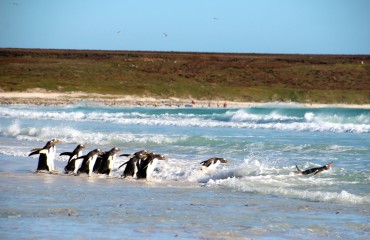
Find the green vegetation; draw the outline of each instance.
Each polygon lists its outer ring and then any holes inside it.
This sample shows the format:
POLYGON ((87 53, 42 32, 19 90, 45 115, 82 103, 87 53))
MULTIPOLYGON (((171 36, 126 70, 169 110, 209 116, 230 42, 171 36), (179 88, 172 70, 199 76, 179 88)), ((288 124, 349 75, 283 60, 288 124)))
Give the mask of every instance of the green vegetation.
POLYGON ((153 52, 99 51, 65 50, 10 49, 0 49, 0 90, 5 91, 25 91, 29 89, 38 88, 62 92, 80 91, 92 93, 162 97, 194 98, 204 100, 216 100, 221 99, 239 101, 254 101, 258 102, 273 101, 289 101, 309 103, 333 103, 366 104, 370 103, 370 56, 328 55, 273 55, 249 54, 193 53, 153 52))

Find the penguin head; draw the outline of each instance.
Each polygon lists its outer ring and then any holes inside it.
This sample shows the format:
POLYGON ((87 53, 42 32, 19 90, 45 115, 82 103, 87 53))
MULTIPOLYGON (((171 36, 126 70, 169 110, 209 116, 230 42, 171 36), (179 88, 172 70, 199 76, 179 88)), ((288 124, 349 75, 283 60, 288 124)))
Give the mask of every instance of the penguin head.
POLYGON ((135 155, 140 158, 142 158, 147 157, 150 153, 146 150, 142 150, 140 151, 135 153, 134 155, 135 155))
POLYGON ((62 141, 59 139, 53 139, 51 140, 53 144, 60 143, 62 141))
POLYGON ((218 158, 219 159, 216 159, 222 163, 226 163, 224 164, 229 163, 227 162, 229 161, 224 158, 218 158))
POLYGON ((100 155, 104 155, 102 154, 106 153, 98 148, 93 150, 94 153, 100 155))
POLYGON ((121 149, 116 147, 115 147, 111 149, 110 152, 115 153, 119 152, 120 150, 121 152, 121 149))
POLYGON ((162 155, 157 154, 156 157, 158 160, 168 160, 168 158, 162 155))

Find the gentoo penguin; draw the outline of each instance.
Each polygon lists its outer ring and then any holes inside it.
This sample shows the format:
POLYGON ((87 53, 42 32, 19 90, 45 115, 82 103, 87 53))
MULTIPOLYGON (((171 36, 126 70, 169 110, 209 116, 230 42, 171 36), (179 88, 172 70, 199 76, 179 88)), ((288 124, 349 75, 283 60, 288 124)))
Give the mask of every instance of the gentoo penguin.
POLYGON ((56 144, 62 141, 58 139, 54 139, 52 140, 54 144, 52 144, 52 146, 49 151, 49 156, 51 157, 48 157, 48 161, 49 161, 52 168, 52 171, 55 170, 54 165, 54 161, 56 153, 56 144))
POLYGON ((201 164, 202 164, 201 170, 207 170, 205 169, 211 170, 215 169, 220 163, 225 163, 229 162, 227 160, 223 158, 222 158, 215 157, 211 158, 207 160, 200 163, 201 164))
POLYGON ((332 161, 331 163, 329 163, 321 167, 318 167, 309 169, 302 171, 301 168, 300 170, 296 164, 297 172, 298 173, 299 173, 303 175, 308 175, 313 173, 315 175, 325 170, 326 170, 330 169, 333 165, 332 161))
POLYGON ((126 165, 126 167, 122 175, 120 176, 125 178, 130 176, 131 177, 136 178, 141 161, 147 157, 148 153, 146 150, 142 150, 140 151, 133 154, 134 155, 125 154, 119 155, 122 156, 131 157, 128 161, 119 166, 118 169, 125 165, 126 165))
POLYGON ((90 177, 92 174, 93 170, 97 157, 103 153, 100 149, 95 149, 91 151, 87 154, 87 155, 76 158, 79 159, 83 159, 81 166, 78 170, 77 173, 78 174, 82 172, 83 173, 87 173, 90 177))
POLYGON ((78 158, 82 156, 82 149, 85 148, 86 148, 86 146, 82 144, 80 144, 72 151, 74 152, 64 152, 59 155, 61 156, 65 156, 63 155, 69 156, 68 162, 64 169, 66 174, 70 173, 68 172, 72 172, 75 174, 77 174, 77 170, 81 167, 82 161, 82 159, 75 160, 78 158))
POLYGON ((168 160, 167 158, 162 155, 153 153, 149 153, 147 157, 143 160, 141 162, 138 170, 137 177, 138 179, 145 178, 148 180, 149 180, 151 175, 157 164, 158 160, 168 160))
POLYGON ((36 172, 45 171, 54 171, 54 161, 56 149, 55 144, 62 142, 58 139, 53 139, 49 141, 48 141, 44 147, 42 148, 38 148, 32 149, 32 152, 28 155, 31 156, 37 154, 39 154, 39 159, 37 168, 36 172))
POLYGON ((114 162, 116 158, 116 153, 120 151, 121 151, 121 149, 116 147, 114 148, 113 148, 109 151, 105 152, 100 156, 97 159, 94 168, 94 172, 97 173, 110 175, 112 171, 114 162))

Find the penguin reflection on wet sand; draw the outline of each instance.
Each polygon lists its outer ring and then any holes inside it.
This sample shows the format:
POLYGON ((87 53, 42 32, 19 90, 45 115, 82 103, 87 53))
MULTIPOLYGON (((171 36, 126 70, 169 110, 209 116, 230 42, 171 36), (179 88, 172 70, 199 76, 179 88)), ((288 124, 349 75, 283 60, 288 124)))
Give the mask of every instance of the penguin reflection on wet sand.
POLYGON ((87 155, 79 157, 76 159, 83 159, 82 163, 80 168, 78 169, 77 174, 78 176, 82 171, 82 173, 86 173, 89 175, 87 176, 92 176, 93 169, 97 158, 100 155, 104 153, 99 149, 95 149, 91 151, 87 154, 87 155))
POLYGON ((76 159, 82 156, 82 149, 85 148, 86 148, 86 146, 82 144, 80 144, 76 146, 76 148, 72 151, 74 152, 64 152, 59 155, 62 156, 69 156, 68 162, 64 169, 66 174, 70 173, 68 172, 72 172, 75 174, 77 174, 77 170, 81 167, 82 161, 82 159, 76 159))
POLYGON ((202 165, 201 170, 212 170, 216 169, 216 167, 222 163, 225 164, 229 162, 227 160, 223 158, 214 157, 200 163, 202 165))
POLYGON ((129 177, 137 178, 137 175, 141 161, 145 159, 147 157, 148 153, 146 150, 142 150, 137 152, 132 155, 128 154, 123 154, 119 156, 123 156, 130 157, 130 159, 126 162, 119 166, 118 169, 119 169, 125 165, 126 165, 125 169, 121 176, 122 177, 124 178, 129 177))
POLYGON ((37 168, 36 172, 45 171, 46 171, 50 172, 55 171, 54 165, 54 161, 56 150, 56 149, 55 145, 60 142, 62 142, 58 139, 53 139, 49 141, 48 141, 44 147, 42 148, 38 148, 32 149, 32 152, 28 155, 30 156, 34 155, 39 154, 39 159, 37 168))
POLYGON ((151 176, 151 175, 155 168, 158 162, 158 160, 168 160, 167 158, 162 155, 153 153, 149 153, 145 159, 141 161, 141 162, 138 169, 137 177, 138 179, 142 179, 146 178, 146 180, 149 180, 151 176))
POLYGON ((94 173, 110 175, 112 171, 114 162, 115 161, 117 152, 121 151, 121 149, 116 147, 108 151, 103 153, 100 157, 99 155, 94 166, 94 173))

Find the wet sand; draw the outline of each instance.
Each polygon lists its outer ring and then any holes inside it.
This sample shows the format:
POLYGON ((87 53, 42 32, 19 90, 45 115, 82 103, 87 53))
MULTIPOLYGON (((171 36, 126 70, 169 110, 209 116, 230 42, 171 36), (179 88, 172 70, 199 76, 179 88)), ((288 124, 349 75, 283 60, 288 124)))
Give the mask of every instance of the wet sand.
POLYGON ((331 107, 352 108, 370 109, 370 104, 359 105, 343 104, 309 104, 305 103, 283 102, 239 102, 220 100, 203 100, 191 99, 169 98, 165 99, 161 98, 135 96, 129 95, 106 95, 93 93, 75 92, 64 93, 60 92, 51 92, 40 89, 23 92, 0 92, 0 105, 23 105, 46 106, 59 106, 77 104, 82 102, 86 104, 111 106, 132 107, 199 107, 197 108, 206 107, 221 108, 225 107, 230 108, 242 108, 275 105, 284 106, 295 106, 315 108, 331 107))

